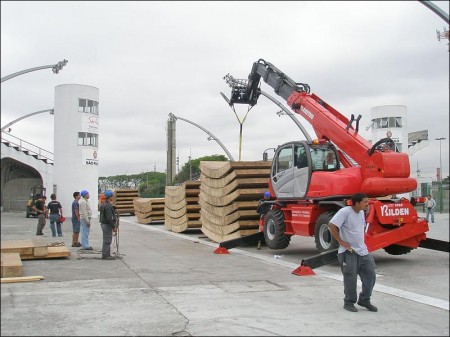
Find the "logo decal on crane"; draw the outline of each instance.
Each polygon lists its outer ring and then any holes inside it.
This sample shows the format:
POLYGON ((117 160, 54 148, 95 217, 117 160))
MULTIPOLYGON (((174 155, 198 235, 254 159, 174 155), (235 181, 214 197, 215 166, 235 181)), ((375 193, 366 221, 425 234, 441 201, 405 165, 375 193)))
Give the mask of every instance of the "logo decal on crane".
POLYGON ((304 112, 304 114, 312 120, 313 118, 314 120, 314 115, 309 111, 302 105, 301 107, 300 105, 300 110, 304 112))

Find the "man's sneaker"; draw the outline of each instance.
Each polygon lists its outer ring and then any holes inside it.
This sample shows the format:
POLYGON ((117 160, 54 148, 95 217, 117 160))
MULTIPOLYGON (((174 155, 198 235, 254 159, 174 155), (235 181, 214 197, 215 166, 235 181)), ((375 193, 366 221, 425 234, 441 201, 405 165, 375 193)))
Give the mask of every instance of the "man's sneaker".
POLYGON ((358 301, 357 304, 361 306, 366 308, 368 310, 373 312, 377 312, 378 311, 377 307, 371 304, 370 301, 366 302, 362 302, 358 301))
POLYGON ((343 308, 348 311, 354 312, 358 312, 358 309, 352 304, 344 304, 343 308))
POLYGON ((93 247, 89 246, 90 247, 82 248, 84 250, 93 250, 93 247))
POLYGON ((112 256, 108 256, 106 257, 102 257, 103 260, 115 260, 116 258, 112 256))

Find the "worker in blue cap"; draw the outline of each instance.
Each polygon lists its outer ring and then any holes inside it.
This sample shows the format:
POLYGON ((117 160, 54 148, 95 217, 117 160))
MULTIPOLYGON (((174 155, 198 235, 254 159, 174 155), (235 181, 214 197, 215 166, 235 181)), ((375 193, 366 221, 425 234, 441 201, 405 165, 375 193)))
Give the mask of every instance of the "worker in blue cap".
POLYGON ((114 206, 113 205, 114 192, 111 190, 107 190, 104 192, 105 200, 100 208, 100 221, 103 233, 102 260, 115 260, 116 258, 110 254, 110 247, 112 242, 113 232, 117 232, 116 220, 117 220, 114 206))
POLYGON ((88 201, 90 197, 89 191, 85 190, 80 191, 81 198, 79 201, 80 224, 81 226, 81 240, 82 248, 80 249, 87 250, 93 250, 92 246, 89 245, 89 237, 91 224, 92 212, 91 208, 88 201))
POLYGON ((260 200, 257 207, 257 211, 261 216, 262 218, 270 209, 272 204, 266 202, 270 200, 270 194, 267 190, 265 193, 264 191, 264 198, 260 200))

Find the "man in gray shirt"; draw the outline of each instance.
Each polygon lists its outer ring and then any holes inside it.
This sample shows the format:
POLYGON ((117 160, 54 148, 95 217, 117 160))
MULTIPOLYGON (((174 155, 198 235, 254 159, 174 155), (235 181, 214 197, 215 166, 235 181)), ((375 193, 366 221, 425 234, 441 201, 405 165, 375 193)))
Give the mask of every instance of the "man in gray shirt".
POLYGON ((340 245, 338 249, 338 258, 343 275, 344 283, 344 309, 353 312, 359 311, 354 305, 355 302, 373 312, 378 311, 377 307, 371 304, 370 300, 376 279, 374 258, 369 253, 364 241, 365 229, 366 224, 364 212, 367 208, 369 204, 367 196, 361 193, 357 193, 351 196, 352 206, 343 207, 333 216, 328 225, 331 233, 340 245), (357 275, 361 276, 362 290, 357 301, 357 275))

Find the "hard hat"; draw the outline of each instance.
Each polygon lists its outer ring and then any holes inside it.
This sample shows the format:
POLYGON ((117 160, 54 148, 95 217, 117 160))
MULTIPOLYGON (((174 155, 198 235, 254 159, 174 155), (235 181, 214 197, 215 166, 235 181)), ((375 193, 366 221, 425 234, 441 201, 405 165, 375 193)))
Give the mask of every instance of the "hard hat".
POLYGON ((108 198, 113 196, 114 195, 113 191, 109 190, 106 190, 104 193, 105 198, 108 198))
POLYGON ((59 220, 60 223, 62 223, 67 219, 64 217, 60 217, 59 220))
POLYGON ((270 194, 267 190, 264 194, 264 198, 270 198, 270 194))
POLYGON ((87 190, 82 190, 80 193, 82 197, 83 197, 89 193, 87 190))

